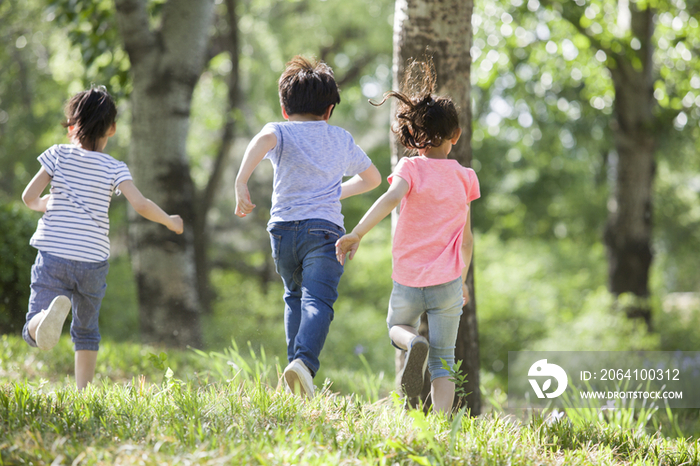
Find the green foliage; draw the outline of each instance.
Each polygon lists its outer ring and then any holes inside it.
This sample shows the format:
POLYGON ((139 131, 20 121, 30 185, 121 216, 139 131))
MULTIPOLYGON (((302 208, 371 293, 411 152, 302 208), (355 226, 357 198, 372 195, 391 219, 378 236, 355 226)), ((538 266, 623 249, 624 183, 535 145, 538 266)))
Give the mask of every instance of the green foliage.
POLYGON ((67 98, 64 78, 80 66, 66 54, 61 56, 62 35, 45 21, 44 2, 37 0, 29 0, 21 2, 0 2, 0 22, 3 26, 0 32, 0 164, 0 202, 18 199, 21 192, 40 167, 35 158, 51 144, 59 141, 59 136, 64 131, 61 127, 63 101, 67 98), (55 72, 64 65, 63 74, 55 72))
MULTIPOLYGON (((608 179, 613 180, 615 157, 612 134, 615 93, 608 67, 615 67, 618 59, 637 65, 644 50, 634 31, 625 27, 623 3, 605 0, 570 2, 555 1, 493 0, 475 3, 472 78, 475 103, 473 144, 474 164, 482 184, 483 200, 474 206, 474 224, 476 228, 498 232, 502 237, 573 238, 592 244, 601 238, 610 190, 608 179)), ((679 237, 694 237, 697 230, 691 222, 684 221, 698 192, 691 174, 697 171, 697 147, 700 113, 697 97, 700 86, 700 59, 690 52, 700 45, 700 26, 696 2, 653 2, 655 32, 652 43, 658 125, 654 130, 659 143, 658 158, 671 176, 685 178, 680 185, 656 184, 654 200, 657 247, 674 251, 672 261, 683 262, 688 255, 677 250, 696 247, 695 241, 673 241, 679 237), (675 189, 684 191, 685 196, 678 198, 675 189)), ((672 284, 678 290, 697 290, 696 274, 690 274, 693 278, 672 284)), ((645 8, 648 2, 630 1, 630 8, 645 8)), ((685 270, 689 265, 677 264, 685 270)))
MULTIPOLYGON (((482 198, 473 203, 473 223, 477 234, 474 264, 483 379, 489 382, 487 396, 495 400, 504 385, 506 352, 536 348, 696 350, 699 344, 697 310, 663 309, 661 302, 668 292, 698 290, 697 251, 700 247, 698 164, 700 74, 697 54, 686 54, 700 46, 695 3, 658 2, 655 55, 659 117, 670 130, 660 139, 654 201, 654 334, 611 311, 614 301, 604 292, 607 272, 601 239, 610 189, 614 90, 599 47, 563 18, 563 9, 578 11, 573 3, 497 0, 475 3, 472 80, 474 166, 481 180, 482 198)), ((297 52, 322 58, 334 67, 343 98, 330 123, 348 128, 385 176, 390 172, 388 141, 389 107, 373 108, 365 100, 390 88, 392 0, 358 2, 255 0, 238 3, 240 43, 240 107, 234 110, 238 136, 230 166, 234 172, 248 138, 268 121, 280 119, 276 82, 285 62, 297 52)), ((129 92, 128 63, 119 45, 111 2, 36 1, 0 3, 0 167, 0 201, 15 199, 39 167, 35 157, 50 144, 63 141, 61 105, 68 96, 93 81, 108 84, 117 95, 129 92)), ((212 278, 217 296, 212 314, 204 318, 206 351, 225 354, 232 339, 285 361, 281 285, 272 267, 264 225, 268 216, 271 182, 269 170, 250 180, 257 200, 256 224, 233 218, 232 172, 228 172, 210 217, 215 268, 212 278)), ((388 219, 365 238, 357 257, 346 266, 335 316, 322 358, 321 380, 330 379, 332 390, 360 394, 374 402, 392 390, 393 351, 386 334, 386 309, 392 284, 388 219)), ((148 364, 148 350, 112 346, 111 342, 137 340, 139 322, 135 287, 127 254, 114 254, 100 321, 105 344, 99 356, 98 376, 123 381, 140 372, 160 383, 164 373, 148 364)), ((205 186, 225 115, 226 80, 233 64, 225 53, 211 59, 195 93, 188 151, 197 187, 205 186)), ((25 357, 21 341, 0 371, 33 377, 45 370, 57 384, 73 371, 71 344, 65 337, 52 357, 40 352, 25 357)), ((583 27, 599 30, 601 44, 626 52, 634 49, 634 36, 615 32, 617 1, 585 1, 583 27)), ((220 366, 210 370, 168 354, 168 366, 182 379, 190 372, 206 379, 225 372, 220 363, 234 358, 207 355, 220 366)), ((375 198, 386 189, 386 181, 378 190, 342 201, 347 229, 353 227, 375 198)), ((408 440, 397 437, 382 444, 398 462, 423 457, 408 440)), ((125 244, 126 226, 124 203, 116 198, 112 213, 113 244, 125 244)), ((123 155, 129 139, 128 106, 121 105, 120 128, 109 149, 123 155)), ((513 433, 510 425, 500 420, 489 428, 498 435, 513 433)), ((506 440, 493 446, 496 459, 509 457, 506 440)), ((157 27, 162 1, 150 2, 153 26, 157 27)), ((33 256, 20 261, 26 274, 33 256)), ((28 239, 32 232, 0 239, 28 239)), ((568 451, 565 455, 585 457, 585 453, 568 451)), ((8 256, 0 254, 3 271, 8 256)))
MULTIPOLYGON (((347 264, 339 289, 339 297, 335 307, 335 316, 321 356, 321 367, 317 379, 331 378, 335 389, 341 390, 358 388, 357 381, 353 381, 349 373, 365 369, 367 363, 380 373, 373 375, 384 381, 383 390, 391 387, 393 376, 393 350, 387 335, 386 312, 391 286, 391 263, 390 252, 386 238, 389 225, 387 220, 386 226, 377 227, 377 232, 366 237, 355 259, 347 264)), ((211 316, 206 316, 203 321, 203 331, 208 349, 216 351, 229 345, 231 341, 249 342, 256 351, 264 346, 269 353, 286 362, 286 347, 283 322, 284 308, 282 283, 277 275, 262 288, 258 278, 233 271, 214 270, 212 280, 217 296, 211 316)))
MULTIPOLYGON (((356 395, 341 395, 324 387, 313 400, 303 400, 267 382, 274 369, 262 355, 244 355, 232 347, 223 353, 173 352, 154 358, 164 362, 188 361, 188 365, 176 367, 162 383, 151 382, 148 375, 115 382, 113 374, 80 392, 71 387, 54 386, 32 374, 21 382, 0 371, 0 460, 3 464, 96 463, 125 464, 225 463, 258 464, 441 464, 539 464, 546 465, 651 464, 668 465, 697 464, 700 459, 700 443, 683 438, 664 437, 659 431, 648 432, 635 426, 648 424, 641 411, 600 417, 594 412, 589 417, 535 414, 521 422, 499 413, 472 418, 460 411, 452 418, 405 409, 397 394, 372 403, 356 395)), ((106 354, 122 369, 144 374, 154 374, 149 360, 154 348, 106 344, 106 354), (129 355, 142 355, 135 369, 129 355)), ((19 337, 0 336, 0 362, 31 359, 37 351, 26 346, 19 337)), ((65 350, 58 347, 52 354, 65 350)))
POLYGON ((379 112, 372 110, 363 96, 363 90, 374 98, 384 90, 390 89, 392 32, 390 18, 393 12, 393 2, 364 0, 357 2, 346 2, 335 0, 321 2, 265 0, 255 0, 239 10, 239 28, 241 39, 240 67, 242 76, 242 90, 255 105, 254 116, 257 124, 281 119, 276 83, 288 60, 298 54, 313 56, 326 62, 333 67, 341 89, 341 103, 334 112, 332 123, 343 126, 371 128, 364 120, 379 112))
POLYGON ((659 350, 659 334, 650 332, 644 322, 627 318, 623 311, 624 307, 616 305, 616 301, 605 288, 602 287, 588 294, 582 303, 580 312, 570 321, 561 323, 545 338, 536 343, 533 347, 537 350, 550 350, 554 348, 561 351, 578 351, 594 348, 598 351, 628 351, 641 350, 652 351, 659 350))
POLYGON ((586 249, 568 240, 553 242, 522 240, 502 241, 493 234, 475 236, 475 275, 482 375, 491 380, 485 372, 493 372, 496 378, 486 390, 487 396, 506 387, 508 352, 528 350, 556 350, 561 351, 596 350, 619 351, 642 350, 653 351, 696 350, 700 342, 696 330, 698 323, 698 305, 661 306, 663 292, 650 302, 653 312, 651 332, 643 322, 628 319, 622 311, 623 307, 605 288, 606 279, 605 258, 601 245, 586 249))
MULTIPOLYGON (((509 351, 518 351, 531 348, 538 341, 560 333, 563 327, 583 314, 585 298, 605 284, 605 261, 601 244, 585 251, 571 240, 563 239, 555 242, 524 239, 501 240, 494 234, 476 234, 474 265, 482 367, 503 374, 509 351)), ((591 331, 606 331, 597 327, 591 331)))
POLYGON ((84 2, 77 2, 70 0, 50 0, 46 9, 47 19, 54 22, 55 26, 65 29, 69 42, 81 50, 82 61, 86 71, 83 80, 83 87, 87 87, 93 82, 97 82, 106 86, 113 95, 119 98, 126 96, 131 90, 131 85, 129 72, 130 66, 127 55, 121 46, 122 41, 120 37, 114 12, 114 2, 107 0, 84 2))
POLYGON ((154 353, 149 353, 148 358, 149 360, 156 369, 163 371, 166 369, 167 353, 161 352, 157 355, 154 353))
MULTIPOLYGON (((217 241, 216 248, 220 266, 234 268, 246 274, 251 274, 250 266, 269 280, 271 265, 269 257, 269 241, 263 232, 268 219, 272 189, 272 169, 267 161, 260 164, 249 183, 252 199, 257 206, 253 214, 242 220, 232 218, 234 207, 233 176, 239 165, 247 142, 266 122, 283 120, 280 110, 277 83, 286 63, 295 55, 300 54, 322 60, 332 66, 341 92, 341 103, 335 110, 329 123, 347 129, 386 177, 390 171, 388 136, 389 105, 376 109, 366 101, 391 88, 391 68, 392 42, 391 17, 394 5, 392 0, 349 2, 331 0, 322 2, 266 0, 237 3, 239 50, 238 64, 240 105, 231 112, 236 124, 237 141, 229 162, 231 169, 230 182, 223 185, 210 217, 210 229, 223 230, 235 237, 236 241, 217 241)), ((193 164, 193 178, 200 188, 206 183, 218 143, 216 137, 221 131, 227 90, 225 83, 233 66, 229 54, 219 54, 213 58, 198 85, 193 103, 192 131, 188 140, 188 150, 193 164)), ((342 201, 346 227, 354 226, 378 195, 379 190, 342 201)))
POLYGON ((206 316, 202 323, 204 336, 208 347, 212 349, 224 348, 230 344, 231 340, 253 343, 254 347, 258 348, 264 343, 267 350, 280 355, 286 354, 283 325, 282 326, 284 305, 282 300, 283 290, 280 282, 270 283, 267 291, 263 290, 257 280, 234 271, 213 271, 212 282, 217 294, 217 299, 213 306, 212 316, 206 316))
MULTIPOLYGON (((621 312, 615 311, 614 299, 605 291, 606 274, 604 253, 601 244, 583 251, 575 242, 564 239, 555 243, 523 239, 504 241, 493 234, 476 233, 475 271, 482 377, 489 380, 491 371, 497 376, 486 388, 486 397, 496 397, 504 391, 508 351, 543 349, 589 350, 593 348, 611 350, 693 350, 697 347, 696 314, 691 310, 670 309, 662 312, 659 299, 654 301, 654 333, 649 333, 645 327, 626 319, 621 312)), ((375 370, 374 376, 382 388, 379 396, 392 390, 394 373, 394 352, 387 335, 386 310, 391 289, 390 224, 387 219, 364 238, 356 257, 348 263, 340 285, 335 317, 321 357, 319 380, 330 379, 334 389, 346 393, 368 393, 368 389, 353 378, 353 373, 367 371, 363 359, 375 370)), ((270 355, 285 361, 286 345, 284 340, 282 286, 277 276, 263 288, 257 277, 232 271, 217 270, 212 275, 217 297, 212 314, 203 319, 206 351, 222 351, 232 340, 251 345, 256 352, 264 347, 270 355)), ((133 340, 138 331, 138 318, 134 295, 135 291, 128 261, 121 257, 113 261, 108 290, 101 314, 101 332, 106 339, 133 340)))
POLYGON ((139 318, 136 286, 129 256, 125 254, 110 258, 110 268, 107 280, 107 289, 100 311, 99 323, 101 334, 116 341, 133 341, 138 340, 139 330, 139 318))
POLYGON ((5 333, 21 334, 28 308, 30 289, 31 266, 36 256, 36 250, 29 245, 29 240, 33 233, 36 225, 36 216, 28 209, 19 203, 0 204, 0 334, 5 333))
POLYGON ((685 146, 679 151, 674 143, 664 146, 660 151, 666 155, 658 164, 655 188, 659 201, 654 212, 657 227, 654 232, 656 236, 654 245, 659 257, 656 267, 659 272, 665 288, 670 291, 700 291, 700 278, 697 273, 696 251, 700 250, 700 166, 695 147, 685 146))
POLYGON ((443 369, 447 370, 449 373, 450 379, 455 385, 455 395, 460 398, 465 398, 472 393, 471 392, 467 392, 465 387, 468 381, 468 374, 460 372, 460 368, 463 361, 459 360, 455 362, 454 366, 449 366, 444 359, 441 359, 443 369))
POLYGON ((474 204, 474 227, 497 232, 503 237, 534 237, 555 240, 572 236, 589 244, 599 239, 606 214, 605 205, 608 194, 606 179, 606 155, 612 146, 612 136, 609 130, 610 111, 600 112, 587 101, 584 93, 591 81, 600 87, 590 91, 595 96, 611 94, 612 87, 595 56, 595 50, 558 16, 539 6, 539 2, 491 1, 475 5, 472 77, 474 102, 473 165, 479 175, 482 188, 482 199, 474 204))
POLYGON ((697 351, 700 346, 700 334, 696 330, 700 324, 700 299, 686 304, 675 305, 669 299, 661 309, 658 309, 655 319, 655 328, 658 332, 660 341, 660 349, 666 351, 697 351))

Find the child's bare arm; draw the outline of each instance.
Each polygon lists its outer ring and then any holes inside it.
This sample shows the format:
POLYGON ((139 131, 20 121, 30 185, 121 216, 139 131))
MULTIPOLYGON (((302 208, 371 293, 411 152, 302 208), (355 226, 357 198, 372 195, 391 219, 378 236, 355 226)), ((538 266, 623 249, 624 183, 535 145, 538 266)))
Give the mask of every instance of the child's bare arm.
POLYGON ((253 211, 256 205, 252 203, 247 185, 249 179, 255 169, 269 151, 273 149, 277 143, 277 139, 273 132, 261 132, 252 139, 247 148, 237 175, 235 184, 236 198, 236 207, 235 214, 240 217, 244 217, 253 211))
POLYGON ((471 228, 471 219, 470 221, 471 213, 470 215, 471 210, 468 206, 467 219, 464 229, 461 250, 463 260, 465 264, 462 273, 463 303, 466 304, 470 299, 466 283, 466 278, 471 262, 473 251, 473 234, 471 228))
POLYGON ((341 185, 341 194, 340 199, 342 199, 369 191, 380 185, 381 181, 381 175, 377 168, 372 164, 368 169, 344 182, 341 185))
POLYGON ((179 215, 169 215, 160 208, 159 206, 149 199, 145 198, 138 188, 134 184, 132 181, 128 180, 120 183, 119 188, 136 212, 145 218, 154 222, 162 224, 172 231, 178 234, 182 233, 184 229, 183 221, 179 215))
POLYGON ((51 177, 43 166, 26 187, 22 195, 23 202, 31 209, 40 212, 45 212, 46 210, 50 195, 40 196, 51 181, 51 177))
POLYGON ((354 256, 359 246, 361 240, 366 234, 392 211, 401 201, 408 191, 409 187, 408 183, 396 175, 391 185, 387 191, 379 198, 375 202, 352 231, 352 232, 340 238, 336 243, 336 255, 339 262, 343 265, 346 257, 351 260, 354 256))

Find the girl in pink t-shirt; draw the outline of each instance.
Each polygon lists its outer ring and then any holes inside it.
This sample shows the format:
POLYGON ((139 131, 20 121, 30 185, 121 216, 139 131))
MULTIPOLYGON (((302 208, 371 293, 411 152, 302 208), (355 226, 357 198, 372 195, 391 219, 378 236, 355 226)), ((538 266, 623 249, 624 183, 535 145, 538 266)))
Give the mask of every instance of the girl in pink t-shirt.
POLYGON ((394 285, 390 299, 387 321, 390 337, 394 345, 407 351, 406 362, 401 375, 401 384, 408 397, 418 396, 422 389, 426 363, 430 371, 433 408, 438 412, 449 412, 452 407, 455 387, 441 361, 445 361, 451 368, 454 364, 454 350, 462 307, 470 299, 464 282, 471 261, 473 240, 470 221, 470 202, 480 196, 478 180, 474 171, 447 157, 461 135, 456 108, 449 97, 433 97, 435 78, 430 63, 414 62, 409 70, 409 79, 418 70, 423 72, 421 90, 411 96, 398 92, 388 92, 380 105, 390 97, 398 98, 397 119, 399 128, 392 128, 405 148, 417 150, 416 156, 402 158, 389 178, 391 186, 374 204, 352 231, 336 242, 336 255, 341 263, 353 258, 363 236, 383 219, 400 203, 400 213, 393 240, 392 252, 394 285), (429 341, 417 333, 420 316, 427 312, 429 327, 429 341))

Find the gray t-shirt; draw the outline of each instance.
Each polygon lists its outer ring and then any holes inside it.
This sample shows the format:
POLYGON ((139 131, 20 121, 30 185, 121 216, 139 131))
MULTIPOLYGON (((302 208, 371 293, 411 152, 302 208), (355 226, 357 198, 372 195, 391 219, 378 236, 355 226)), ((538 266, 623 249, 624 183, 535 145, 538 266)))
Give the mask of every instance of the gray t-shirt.
POLYGON ((342 180, 344 176, 353 176, 368 169, 372 163, 368 156, 356 145, 352 136, 344 129, 330 125, 325 121, 287 122, 269 123, 262 129, 272 131, 277 138, 277 145, 264 156, 272 162, 274 171, 272 202, 270 223, 284 221, 295 221, 316 218, 327 220, 343 227, 340 198, 342 180))

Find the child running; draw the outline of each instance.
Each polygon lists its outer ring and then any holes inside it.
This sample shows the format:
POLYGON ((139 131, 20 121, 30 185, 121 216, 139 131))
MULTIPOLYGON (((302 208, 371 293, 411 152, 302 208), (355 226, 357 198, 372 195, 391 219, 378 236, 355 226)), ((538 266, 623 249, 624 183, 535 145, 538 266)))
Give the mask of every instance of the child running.
POLYGON ((337 259, 341 264, 354 257, 362 238, 400 203, 400 211, 392 245, 393 269, 393 290, 390 298, 387 321, 391 340, 395 346, 407 351, 405 365, 400 375, 402 387, 408 397, 420 396, 426 364, 430 369, 433 410, 447 414, 452 409, 455 387, 441 361, 454 366, 454 350, 462 307, 469 299, 465 281, 471 259, 473 239, 470 222, 470 202, 480 196, 478 180, 474 171, 447 157, 461 135, 457 111, 450 98, 433 96, 436 84, 431 62, 413 62, 408 70, 405 89, 419 89, 412 95, 389 91, 380 105, 390 97, 398 98, 397 117, 398 128, 393 128, 403 146, 418 152, 416 156, 402 158, 389 178, 390 187, 372 206, 351 233, 340 238, 336 244, 337 259), (419 317, 427 311, 429 330, 429 341, 417 333, 419 317))
POLYGON ((31 291, 23 338, 31 346, 48 351, 57 344, 67 315, 72 310, 70 333, 75 352, 75 376, 77 388, 82 389, 93 380, 100 340, 98 321, 101 302, 105 294, 110 252, 108 211, 113 193, 123 193, 136 212, 148 219, 162 224, 179 235, 183 232, 183 221, 179 216, 167 214, 155 204, 143 196, 134 184, 127 165, 102 152, 109 138, 115 134, 117 109, 112 98, 102 85, 79 93, 69 100, 65 107, 66 126, 71 144, 54 145, 38 157, 41 167, 22 194, 23 202, 33 210, 44 213, 29 243, 39 251, 31 272, 31 291), (50 194, 41 195, 50 183, 50 194))
POLYGON ((351 135, 343 129, 327 124, 333 109, 341 101, 331 68, 322 62, 313 62, 298 55, 289 62, 278 83, 282 115, 287 122, 269 123, 252 139, 245 152, 236 180, 236 216, 243 217, 252 212, 255 206, 251 201, 247 183, 255 168, 265 158, 272 162, 274 172, 271 216, 267 229, 270 235, 273 260, 283 281, 285 306, 284 319, 289 365, 284 370, 284 380, 290 391, 311 398, 314 394, 313 378, 319 369, 319 356, 324 345, 334 313, 333 306, 338 296, 337 289, 344 268, 335 258, 335 243, 344 233, 340 200, 375 188, 381 183, 381 175, 368 157, 355 143, 351 135), (343 183, 343 176, 353 177, 343 183))

